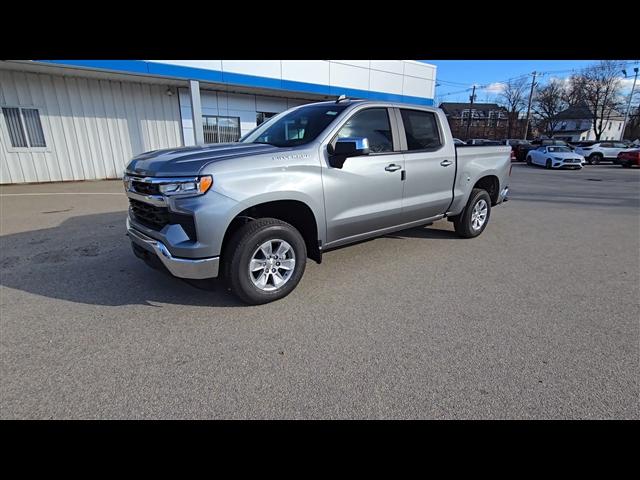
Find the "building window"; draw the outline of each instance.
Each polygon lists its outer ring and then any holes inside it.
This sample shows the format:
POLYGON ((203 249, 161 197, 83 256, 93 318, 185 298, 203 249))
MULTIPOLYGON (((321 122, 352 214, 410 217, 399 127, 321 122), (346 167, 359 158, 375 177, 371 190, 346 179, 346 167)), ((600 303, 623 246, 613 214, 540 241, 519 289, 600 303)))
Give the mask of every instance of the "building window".
POLYGON ((203 115, 203 121, 204 141, 208 144, 218 143, 235 142, 239 140, 240 136, 240 117, 214 116, 203 115))
POLYGON ((265 122, 267 120, 275 116, 278 113, 270 112, 257 112, 256 117, 256 125, 258 126, 265 122))
POLYGON ((46 148, 46 143, 38 109, 34 108, 2 107, 2 110, 12 147, 17 148, 46 148))
POLYGON ((621 129, 622 124, 620 123, 618 123, 618 131, 622 130, 621 129))

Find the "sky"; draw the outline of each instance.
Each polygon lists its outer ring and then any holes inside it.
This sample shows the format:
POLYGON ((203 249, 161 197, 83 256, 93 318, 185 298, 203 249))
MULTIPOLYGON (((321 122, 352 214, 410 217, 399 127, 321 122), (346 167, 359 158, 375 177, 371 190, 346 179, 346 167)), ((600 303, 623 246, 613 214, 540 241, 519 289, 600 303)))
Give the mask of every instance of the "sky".
MULTIPOLYGON (((515 77, 519 77, 535 71, 545 73, 537 78, 544 82, 553 77, 560 78, 565 78, 571 75, 572 70, 577 70, 598 62, 591 60, 447 60, 430 61, 424 61, 437 66, 436 79, 436 103, 447 102, 465 102, 469 101, 470 92, 464 90, 474 84, 484 86, 476 91, 476 102, 494 101, 502 88, 501 82, 515 77)), ((633 80, 632 76, 623 81, 623 88, 626 93, 630 91, 633 80)), ((639 65, 638 60, 633 60, 627 73, 633 76, 633 67, 639 65)), ((640 88, 640 77, 635 89, 640 88)), ((621 71, 621 78, 624 78, 621 71)))

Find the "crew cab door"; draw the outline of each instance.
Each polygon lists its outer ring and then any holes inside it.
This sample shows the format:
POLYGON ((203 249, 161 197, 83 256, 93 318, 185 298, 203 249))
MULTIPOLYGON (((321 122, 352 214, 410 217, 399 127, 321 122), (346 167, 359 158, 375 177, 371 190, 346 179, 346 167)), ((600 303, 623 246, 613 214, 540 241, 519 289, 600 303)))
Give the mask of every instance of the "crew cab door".
POLYGON ((401 173, 404 167, 403 155, 400 151, 397 136, 397 125, 392 120, 392 113, 388 107, 371 107, 355 111, 340 128, 329 144, 335 145, 338 138, 349 137, 363 137, 368 139, 370 154, 346 158, 341 169, 327 165, 322 174, 327 228, 327 243, 339 244, 341 240, 393 226, 399 223, 402 205, 402 186, 401 173))
POLYGON ((411 222, 434 217, 445 213, 450 205, 453 198, 453 188, 456 170, 456 160, 455 147, 450 137, 445 136, 441 120, 436 113, 431 111, 400 108, 398 112, 400 141, 404 154, 406 174, 403 193, 402 210, 403 223, 411 222))

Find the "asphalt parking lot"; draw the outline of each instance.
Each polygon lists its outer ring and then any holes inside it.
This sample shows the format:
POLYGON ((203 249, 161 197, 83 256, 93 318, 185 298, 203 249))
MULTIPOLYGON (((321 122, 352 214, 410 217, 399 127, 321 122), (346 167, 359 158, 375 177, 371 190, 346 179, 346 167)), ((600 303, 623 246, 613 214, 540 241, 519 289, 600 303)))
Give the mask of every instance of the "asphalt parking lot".
POLYGON ((193 286, 150 269, 133 255, 123 229, 127 203, 119 181, 11 186, 1 187, 0 416, 6 418, 586 418, 590 419, 639 418, 640 328, 640 171, 608 165, 588 166, 581 171, 554 171, 514 164, 511 185, 511 201, 493 210, 488 229, 478 239, 458 240, 447 220, 327 253, 321 266, 310 261, 299 287, 284 300, 255 308, 242 305, 216 282, 193 286))

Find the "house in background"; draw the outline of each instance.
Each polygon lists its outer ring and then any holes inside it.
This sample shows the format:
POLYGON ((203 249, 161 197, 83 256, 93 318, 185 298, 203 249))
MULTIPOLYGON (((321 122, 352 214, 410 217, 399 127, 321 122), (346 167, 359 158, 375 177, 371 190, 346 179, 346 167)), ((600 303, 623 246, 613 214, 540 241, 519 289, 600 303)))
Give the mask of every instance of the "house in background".
POLYGON ((453 136, 457 138, 465 138, 467 135, 467 127, 469 124, 469 117, 471 114, 471 125, 469 131, 469 138, 483 138, 496 139, 505 138, 508 124, 508 112, 506 108, 494 103, 463 103, 443 102, 440 105, 448 120, 453 136))
MULTIPOLYGON (((567 141, 583 141, 596 140, 596 136, 592 123, 592 110, 586 105, 583 104, 570 107, 560 113, 554 118, 558 123, 552 136, 550 137, 567 141)), ((622 130, 624 122, 624 116, 615 110, 612 110, 609 119, 604 121, 604 129, 599 140, 619 140, 622 135, 622 130)))

